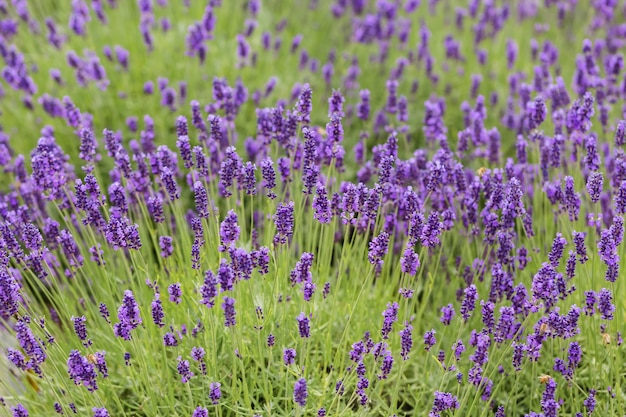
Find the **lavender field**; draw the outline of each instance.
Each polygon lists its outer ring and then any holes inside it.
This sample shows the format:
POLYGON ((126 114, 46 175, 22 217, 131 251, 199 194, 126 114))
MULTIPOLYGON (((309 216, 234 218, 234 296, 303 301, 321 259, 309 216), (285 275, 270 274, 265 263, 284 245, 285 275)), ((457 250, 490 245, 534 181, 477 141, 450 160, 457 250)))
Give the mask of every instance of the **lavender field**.
POLYGON ((488 417, 626 416, 626 354, 623 343, 626 318, 626 289, 619 260, 625 255, 624 218, 626 211, 626 0, 0 0, 0 416, 31 417, 60 415, 93 417, 366 416, 488 417))

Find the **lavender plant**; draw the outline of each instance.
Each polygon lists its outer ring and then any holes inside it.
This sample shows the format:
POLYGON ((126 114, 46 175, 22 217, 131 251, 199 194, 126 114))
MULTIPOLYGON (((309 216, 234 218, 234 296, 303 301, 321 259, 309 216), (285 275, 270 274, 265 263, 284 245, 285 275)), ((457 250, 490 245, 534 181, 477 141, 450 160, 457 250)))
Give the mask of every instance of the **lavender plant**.
POLYGON ((169 2, 165 0, 41 2, 0 1, 0 54, 2 58, 0 153, 0 331, 5 368, 0 368, 0 415, 177 416, 371 415, 394 416, 577 416, 625 414, 623 330, 626 293, 620 276, 626 206, 626 122, 624 57, 626 2, 556 0, 543 2, 339 0, 169 2))

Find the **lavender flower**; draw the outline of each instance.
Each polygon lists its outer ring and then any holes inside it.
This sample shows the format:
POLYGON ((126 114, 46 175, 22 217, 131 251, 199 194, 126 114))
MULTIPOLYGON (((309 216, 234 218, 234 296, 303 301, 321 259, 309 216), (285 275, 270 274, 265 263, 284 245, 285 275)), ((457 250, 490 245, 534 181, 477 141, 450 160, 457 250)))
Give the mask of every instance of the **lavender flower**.
POLYGON ((159 294, 157 293, 154 299, 151 304, 151 313, 153 320, 154 324, 160 327, 164 327, 164 321, 163 323, 164 314, 161 302, 159 298, 159 294))
POLYGON ((262 179, 263 177, 262 186, 269 191, 267 191, 267 196, 271 199, 276 198, 276 194, 272 191, 276 186, 276 176, 271 158, 267 157, 261 163, 262 179))
POLYGON ((205 407, 197 406, 192 415, 192 417, 209 417, 208 411, 205 407))
POLYGON ((225 251, 227 247, 231 246, 239 239, 240 229, 238 225, 238 221, 237 214, 233 210, 229 210, 228 214, 222 222, 220 226, 220 241, 221 239, 220 251, 225 251))
POLYGON ((550 263, 554 268, 558 267, 561 258, 563 253, 564 247, 567 243, 567 239, 563 238, 561 233, 557 233, 557 234, 553 242, 551 250, 548 256, 550 263))
POLYGON ((541 407, 543 412, 546 417, 557 417, 557 411, 560 407, 559 402, 555 400, 554 396, 556 389, 557 385, 556 381, 552 377, 547 381, 545 390, 542 396, 541 407))
POLYGON ((94 407, 93 409, 92 407, 93 414, 94 412, 93 417, 109 417, 110 415, 107 409, 103 407, 102 408, 94 407))
POLYGON ((12 407, 12 409, 13 417, 27 417, 30 415, 29 414, 26 408, 21 404, 17 404, 16 406, 12 407))
POLYGON ((247 195, 256 195, 256 179, 255 177, 256 165, 250 162, 248 162, 242 167, 241 185, 245 191, 247 195))
POLYGON ((472 312, 475 308, 476 302, 478 298, 478 295, 475 284, 471 284, 471 285, 467 287, 464 291, 464 298, 461 306, 460 313, 463 318, 465 322, 467 322, 472 312))
POLYGON ((436 332, 434 329, 430 329, 432 330, 426 332, 424 335, 424 340, 425 350, 428 351, 435 345, 437 341, 435 336, 436 332))
POLYGON ((225 326, 228 327, 234 326, 236 324, 236 320, 235 316, 236 312, 234 307, 235 301, 233 298, 228 297, 224 297, 224 301, 222 304, 222 309, 224 310, 225 322, 225 326))
POLYGON ((294 402, 300 406, 303 407, 306 405, 308 393, 307 392, 307 386, 306 379, 302 378, 297 380, 294 386, 294 402))
POLYGON ((221 397, 221 384, 218 382, 212 382, 209 387, 209 397, 214 405, 218 404, 221 397))
POLYGON ((296 110, 298 114, 298 121, 306 125, 311 124, 310 116, 312 109, 312 103, 311 105, 312 97, 312 91, 308 84, 305 84, 302 89, 300 96, 296 105, 296 110))
POLYGON ((611 291, 604 288, 597 294, 598 298, 598 310, 601 314, 602 319, 607 320, 613 320, 613 313, 615 310, 615 306, 612 302, 613 297, 611 291))
POLYGON ((407 322, 405 322, 405 328, 400 331, 401 343, 401 355, 403 360, 407 360, 410 351, 412 347, 413 342, 412 337, 412 331, 413 327, 407 322))
POLYGON ((178 345, 178 341, 175 336, 172 332, 167 332, 163 337, 163 345, 167 347, 174 347, 178 345))
POLYGON ((74 325, 74 330, 76 334, 83 343, 85 347, 86 347, 92 344, 91 340, 87 340, 88 336, 87 335, 86 325, 85 327, 86 320, 85 316, 77 317, 72 316, 72 320, 74 325))
POLYGON ((277 232, 274 238, 274 245, 286 244, 293 234, 294 220, 294 202, 292 201, 287 204, 279 203, 276 210, 276 214, 274 216, 274 221, 276 226, 277 232))
POLYGON ((589 260, 586 249, 585 242, 586 232, 579 232, 573 231, 573 238, 577 254, 579 258, 578 259, 581 264, 583 264, 589 260))
POLYGON ((604 179, 601 172, 592 172, 589 176, 587 180, 587 190, 590 196, 592 202, 598 202, 600 199, 600 195, 602 191, 603 183, 604 179))
POLYGON ((168 286, 169 301, 178 304, 182 301, 182 292, 181 288, 180 283, 173 283, 168 286))
POLYGON ((215 303, 215 299, 218 295, 217 284, 218 286, 218 281, 216 277, 211 270, 206 270, 204 282, 200 289, 200 293, 202 297, 200 303, 205 305, 209 308, 213 307, 215 303))
POLYGON ((359 96, 360 94, 360 102, 357 108, 357 117, 362 120, 369 120, 370 114, 370 94, 369 90, 361 90, 359 96))
POLYGON ((323 224, 327 224, 331 222, 332 216, 330 205, 327 194, 326 187, 322 183, 318 183, 317 187, 317 191, 312 203, 314 212, 314 218, 323 224))
POLYGON ((298 327, 299 333, 301 338, 309 338, 310 336, 310 321, 308 317, 306 316, 304 312, 301 312, 296 319, 298 323, 298 327))
POLYGON ((91 393, 99 388, 96 381, 97 375, 94 365, 85 357, 81 356, 79 351, 75 350, 72 350, 67 361, 68 371, 70 377, 76 385, 84 385, 91 393))
POLYGON ((452 319, 455 315, 456 314, 454 308, 452 304, 448 304, 448 305, 441 308, 441 311, 442 315, 440 319, 441 322, 446 326, 450 324, 452 319))
POLYGON ((378 268, 382 266, 384 257, 388 251, 389 239, 390 237, 388 233, 382 230, 379 235, 374 238, 369 244, 369 248, 368 259, 370 263, 378 268))
POLYGON ((295 363, 296 354, 296 350, 291 348, 285 348, 283 351, 283 361, 286 366, 290 365, 295 363))
POLYGON ((392 329, 393 323, 397 321, 397 316, 399 307, 397 301, 392 303, 388 303, 386 310, 382 314, 384 318, 383 324, 381 332, 383 339, 387 339, 392 329))
POLYGON ((407 247, 404 252, 400 260, 401 270, 404 273, 411 275, 415 275, 420 265, 419 257, 418 256, 411 247, 407 247))
POLYGON ((194 373, 190 371, 189 361, 187 360, 183 360, 181 356, 180 355, 177 359, 178 363, 177 368, 179 375, 181 375, 181 382, 183 383, 187 383, 194 375, 194 373))
POLYGON ((429 414, 430 417, 441 417, 443 412, 450 410, 459 409, 460 405, 456 397, 450 393, 435 391, 434 396, 435 396, 433 406, 431 411, 429 414))
POLYGON ((571 221, 577 220, 578 218, 580 207, 580 193, 575 192, 574 185, 574 179, 570 176, 565 176, 564 205, 568 212, 570 220, 571 221))
POLYGON ((439 213, 432 211, 429 216, 427 222, 424 226, 420 237, 422 245, 429 247, 434 247, 439 245, 440 241, 438 237, 441 233, 443 227, 443 223, 439 221, 439 213))
POLYGON ((196 211, 197 215, 201 218, 209 218, 208 199, 206 189, 200 181, 196 181, 193 185, 193 190, 194 194, 196 211))
POLYGON ((119 323, 115 324, 114 329, 114 333, 117 337, 121 337, 126 340, 130 340, 131 336, 130 332, 138 327, 142 322, 138 305, 131 290, 125 290, 123 301, 118 310, 118 316, 119 323))
POLYGON ((598 252, 602 261, 609 265, 614 265, 618 263, 619 259, 617 252, 616 244, 613 233, 610 229, 606 229, 601 232, 600 239, 598 243, 598 252))
POLYGON ((106 323, 110 323, 110 318, 109 320, 110 315, 109 311, 106 305, 107 304, 101 303, 99 305, 99 310, 101 317, 105 319, 108 322, 106 323))
POLYGON ((588 397, 584 400, 583 404, 584 406, 587 410, 588 415, 592 414, 595 409, 596 403, 595 394, 596 396, 596 390, 592 389, 590 389, 588 397))
POLYGON ((159 239, 159 246, 161 250, 160 254, 162 258, 166 258, 170 257, 173 253, 173 251, 172 238, 169 236, 160 236, 159 239))
POLYGON ((170 198, 170 201, 174 201, 180 198, 180 191, 175 179, 173 173, 169 167, 163 167, 161 171, 160 179, 162 184, 164 185, 166 191, 170 198))

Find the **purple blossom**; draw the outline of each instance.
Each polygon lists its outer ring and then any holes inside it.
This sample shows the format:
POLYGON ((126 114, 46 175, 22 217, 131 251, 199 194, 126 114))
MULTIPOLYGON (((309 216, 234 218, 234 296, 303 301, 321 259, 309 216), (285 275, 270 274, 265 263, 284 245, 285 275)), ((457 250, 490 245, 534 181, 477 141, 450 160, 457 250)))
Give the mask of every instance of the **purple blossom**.
POLYGON ((246 163, 242 168, 241 185, 245 191, 247 195, 256 195, 256 176, 255 178, 256 165, 250 162, 246 162, 246 163))
POLYGON ((295 363, 296 354, 296 350, 291 348, 285 348, 283 351, 283 361, 286 366, 290 365, 295 363))
POLYGON ((180 191, 173 174, 172 170, 168 167, 163 167, 161 171, 160 178, 161 182, 165 188, 170 198, 170 201, 174 201, 180 198, 180 191))
MULTIPOLYGON (((93 417, 109 417, 110 415, 107 409, 103 407, 102 408, 94 407, 93 409, 92 407, 93 414, 94 412, 93 417)), ((70 408, 72 408, 71 405, 70 403, 70 408)), ((74 413, 76 413, 75 410, 74 413)))
POLYGON ((412 337, 412 331, 413 327, 407 322, 405 322, 405 328, 400 331, 401 343, 401 355, 403 360, 407 360, 410 351, 412 347, 413 342, 412 337))
POLYGON ((142 322, 138 305, 131 290, 125 290, 123 300, 118 310, 118 316, 119 323, 114 325, 114 336, 121 337, 126 340, 130 340, 131 336, 130 332, 138 327, 142 322))
POLYGON ((430 329, 432 330, 426 332, 423 337, 424 341, 424 347, 426 351, 430 351, 431 347, 435 345, 437 341, 435 336, 436 332, 434 329, 430 329))
POLYGON ((314 218, 324 225, 330 223, 332 216, 330 205, 330 201, 328 199, 326 188, 322 183, 318 183, 315 197, 313 198, 313 202, 314 218))
MULTIPOLYGON (((231 189, 233 182, 237 175, 241 171, 242 165, 241 158, 238 156, 234 147, 229 147, 224 151, 224 155, 219 172, 219 192, 222 197, 229 197, 232 193, 231 189)), ((212 122, 211 125, 211 136, 218 134, 221 136, 221 131, 212 125, 216 124, 212 122)), ((214 118, 211 120, 218 120, 214 118)))
POLYGON ((192 417, 209 417, 208 411, 207 408, 199 406, 197 406, 192 415, 192 417))
POLYGON ((294 402, 300 406, 303 407, 306 405, 308 393, 307 392, 307 384, 305 378, 301 378, 296 381, 294 388, 294 395, 293 393, 294 402))
POLYGON ((205 351, 202 347, 193 347, 191 351, 191 355, 193 360, 198 361, 202 361, 205 356, 206 352, 205 351))
POLYGON ((357 107, 357 117, 362 120, 369 120, 370 114, 370 94, 369 90, 361 90, 359 96, 360 94, 360 102, 357 107))
POLYGON ((613 216, 613 223, 609 229, 613 236, 616 246, 620 245, 623 239, 624 231, 624 220, 623 216, 613 216))
POLYGON ((557 411, 560 407, 559 403, 554 397, 557 385, 556 381, 551 377, 546 383, 546 387, 542 396, 541 405, 542 410, 545 417, 557 417, 557 411))
POLYGON ((584 400, 583 404, 587 411, 588 415, 592 414, 595 409, 596 403, 595 394, 596 396, 596 390, 592 389, 590 389, 588 397, 584 400))
POLYGON ((551 250, 548 256, 551 265, 555 268, 557 268, 560 262, 563 253, 564 247, 567 243, 567 239, 563 238, 561 233, 557 233, 557 234, 553 242, 551 250))
POLYGON ((13 275, 4 268, 0 268, 0 318, 6 319, 11 316, 15 316, 18 312, 21 300, 20 291, 20 286, 13 275))
POLYGON ((587 184, 586 186, 592 202, 598 202, 600 199, 600 195, 602 191, 603 186, 604 178, 601 172, 592 172, 589 176, 587 180, 587 184))
POLYGON ((398 320, 397 316, 399 307, 397 301, 392 303, 388 303, 386 310, 382 314, 384 318, 381 333, 383 339, 387 339, 392 329, 392 324, 398 320))
POLYGON ((619 257, 617 253, 617 249, 616 244, 613 233, 610 229, 602 230, 600 239, 598 243, 598 252, 602 261, 608 265, 616 265, 619 261, 619 257))
POLYGON ((546 310, 550 309, 552 305, 556 303, 559 292, 557 284, 562 277, 560 273, 558 273, 552 265, 548 263, 543 263, 540 269, 533 277, 532 288, 533 296, 535 299, 543 301, 546 310))
POLYGON ((581 201, 580 200, 580 193, 575 192, 574 185, 574 179, 570 176, 565 176, 564 205, 567 210, 569 215, 570 221, 574 221, 578 219, 581 201))
POLYGON ((453 394, 439 391, 435 391, 434 396, 434 401, 432 409, 430 413, 429 412, 429 417, 441 417, 443 412, 450 410, 459 409, 460 405, 457 399, 453 394))
POLYGON ((440 320, 446 326, 450 324, 452 320, 456 313, 452 304, 448 304, 448 305, 441 308, 442 317, 441 315, 440 320))
POLYGON ((172 244, 173 240, 170 236, 160 236, 159 239, 159 246, 161 250, 160 254, 162 258, 166 258, 170 257, 173 253, 174 249, 172 244))
POLYGON ((542 97, 538 95, 533 102, 528 102, 526 110, 528 114, 529 120, 529 126, 532 130, 540 126, 546 118, 547 114, 547 107, 542 97))
POLYGON ((139 228, 138 224, 132 224, 128 218, 126 216, 122 217, 112 217, 106 226, 105 235, 109 243, 110 243, 114 250, 118 250, 121 248, 132 249, 136 250, 140 249, 142 245, 138 230, 139 228))
POLYGON ((607 320, 613 320, 613 313, 615 310, 615 306, 612 302, 613 297, 611 291, 604 288, 597 293, 598 299, 598 310, 601 314, 602 319, 607 320))
POLYGON ((264 159, 261 163, 262 179, 262 185, 267 191, 267 196, 271 199, 276 198, 276 194, 272 191, 276 186, 276 175, 274 170, 273 165, 272 159, 268 157, 264 159))
POLYGON ((443 223, 439 219, 439 213, 435 211, 430 213, 427 221, 422 230, 420 238, 422 245, 429 247, 434 247, 439 245, 440 241, 439 236, 443 228, 443 223))
POLYGON ((160 300, 157 292, 154 299, 151 304, 151 313, 153 320, 154 324, 160 327, 164 327, 164 321, 163 323, 164 314, 162 306, 162 302, 160 300))
POLYGON ((286 244, 293 234, 294 220, 294 202, 291 201, 287 204, 279 203, 276 210, 276 214, 273 216, 276 227, 276 234, 274 238, 274 245, 286 244))
POLYGON ((179 375, 181 375, 181 382, 183 383, 187 383, 194 375, 194 373, 190 371, 189 361, 187 360, 183 360, 181 356, 180 355, 177 359, 178 363, 177 368, 179 375))
POLYGON ((296 319, 298 324, 298 328, 300 337, 303 338, 309 338, 310 336, 310 321, 308 317, 306 316, 304 312, 301 312, 296 319))
POLYGON ((174 347, 178 345, 178 341, 175 336, 172 332, 167 332, 163 337, 163 345, 167 347, 174 347))
POLYGON ((463 318, 465 322, 467 322, 472 313, 475 308, 477 299, 478 299, 478 295, 476 287, 473 283, 464 290, 464 298, 460 309, 460 313, 463 318))
POLYGON ((236 319, 235 317, 236 313, 234 305, 236 301, 232 298, 228 297, 224 297, 224 300, 222 304, 222 309, 224 310, 225 322, 225 326, 228 327, 234 326, 236 323, 236 319))
POLYGON ((378 268, 382 267, 384 257, 388 250, 389 241, 390 237, 388 233, 382 230, 379 235, 373 238, 369 244, 369 248, 368 259, 370 264, 374 265, 378 268))
POLYGON ((106 323, 110 323, 110 318, 109 320, 110 315, 109 311, 105 303, 100 303, 99 306, 99 310, 101 317, 105 319, 108 322, 106 323))
POLYGON ((335 89, 333 89, 331 97, 328 100, 329 109, 328 112, 328 117, 332 119, 333 116, 336 116, 340 118, 345 116, 343 109, 343 104, 345 100, 340 91, 335 89))
POLYGON ((588 257, 585 242, 586 232, 579 232, 573 231, 573 238, 579 262, 583 264, 588 261, 588 257))
POLYGON ((229 210, 228 214, 221 223, 220 228, 220 241, 221 239, 220 251, 225 251, 227 246, 228 247, 232 246, 239 238, 240 228, 238 225, 238 219, 237 215, 233 210, 229 210))
POLYGON ((86 320, 85 316, 77 317, 72 316, 73 326, 74 324, 74 330, 76 334, 86 347, 93 343, 88 339, 87 332, 85 324, 86 320))
POLYGON ((414 251, 412 247, 407 247, 404 252, 400 260, 401 272, 411 275, 415 275, 420 265, 419 257, 414 251))
POLYGON ((209 309, 215 305, 215 299, 218 294, 217 287, 218 281, 214 274, 210 271, 206 271, 204 275, 204 282, 200 288, 200 294, 202 298, 199 303, 206 305, 209 309))
POLYGON ((196 211, 197 215, 201 218, 209 218, 208 199, 206 189, 200 181, 196 181, 193 185, 193 189, 195 202, 196 211))
POLYGON ((97 374, 94 365, 85 357, 81 356, 79 350, 72 350, 67 361, 68 371, 70 377, 76 385, 83 385, 91 392, 98 389, 97 380, 96 382, 97 374))
POLYGON ((209 388, 209 397, 214 405, 218 404, 221 397, 221 384, 218 382, 211 382, 209 388))
POLYGON ((312 91, 308 84, 305 84, 303 87, 296 106, 296 110, 298 114, 298 121, 305 125, 307 125, 311 123, 310 115, 312 110, 312 91))
POLYGON ((454 354, 457 362, 461 360, 461 355, 465 352, 466 348, 461 339, 459 339, 454 343, 453 348, 454 354))
POLYGON ((178 304, 182 301, 182 292, 180 283, 173 283, 168 286, 169 301, 178 304))

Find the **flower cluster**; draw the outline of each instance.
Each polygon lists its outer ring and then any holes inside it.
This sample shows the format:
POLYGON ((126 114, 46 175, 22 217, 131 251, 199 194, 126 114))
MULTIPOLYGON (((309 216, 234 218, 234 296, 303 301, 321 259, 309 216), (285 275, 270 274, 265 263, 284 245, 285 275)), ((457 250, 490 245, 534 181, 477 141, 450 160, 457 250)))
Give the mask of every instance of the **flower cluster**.
POLYGON ((4 104, 0 143, 0 333, 12 382, 0 384, 0 406, 14 416, 61 414, 108 415, 293 415, 400 415, 430 409, 431 417, 515 413, 534 416, 622 413, 620 357, 624 291, 620 276, 626 208, 626 71, 623 54, 626 36, 624 8, 615 1, 463 2, 450 7, 439 1, 312 0, 295 9, 284 2, 196 2, 75 0, 53 12, 26 0, 0 1, 0 101, 4 104), (546 372, 537 383, 523 383, 539 372, 546 372), (600 373, 585 368, 605 364, 600 373))

